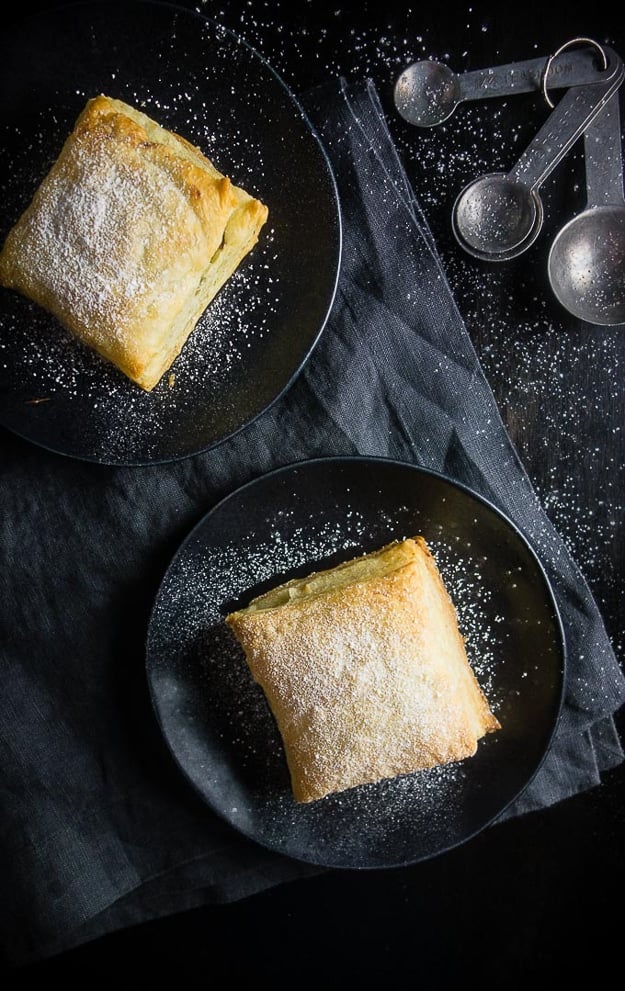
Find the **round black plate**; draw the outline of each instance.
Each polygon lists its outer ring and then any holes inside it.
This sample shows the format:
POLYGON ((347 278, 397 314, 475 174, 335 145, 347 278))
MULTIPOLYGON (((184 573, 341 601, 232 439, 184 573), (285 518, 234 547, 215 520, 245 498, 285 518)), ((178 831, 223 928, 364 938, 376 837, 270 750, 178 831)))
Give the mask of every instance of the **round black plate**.
POLYGON ((147 640, 147 678, 160 727, 178 765, 206 802, 234 827, 264 846, 313 864, 345 868, 382 868, 418 862, 462 843, 489 824, 528 784, 542 761, 558 720, 563 686, 564 642, 557 608, 543 569, 522 535, 499 511, 470 491, 431 471, 384 459, 319 459, 280 469, 239 489, 210 511, 186 539, 166 573, 154 605, 147 640), (280 737, 261 689, 250 678, 242 652, 224 622, 225 615, 276 583, 346 559, 395 539, 421 533, 429 542, 454 601, 472 665, 503 728, 480 742, 477 754, 464 762, 349 790, 303 806, 293 800, 280 737))
POLYGON ((173 368, 175 383, 170 387, 167 373, 151 394, 144 393, 108 363, 72 339, 53 318, 15 293, 0 289, 0 422, 13 431, 54 452, 110 464, 142 464, 183 458, 214 446, 253 420, 282 394, 303 366, 320 335, 333 300, 340 262, 341 234, 336 188, 326 155, 298 103, 264 59, 235 35, 194 12, 158 3, 90 3, 62 8, 28 20, 0 36, 1 242, 48 171, 87 98, 102 92, 134 105, 200 147, 224 173, 268 204, 270 215, 256 247, 208 309, 173 368))

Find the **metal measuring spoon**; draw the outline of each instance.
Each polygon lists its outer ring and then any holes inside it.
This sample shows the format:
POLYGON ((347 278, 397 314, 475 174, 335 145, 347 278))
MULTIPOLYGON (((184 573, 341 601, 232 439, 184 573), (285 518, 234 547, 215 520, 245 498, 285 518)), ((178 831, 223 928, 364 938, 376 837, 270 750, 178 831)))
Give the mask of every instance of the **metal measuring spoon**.
POLYGON ((557 298, 568 311, 582 320, 599 325, 611 325, 625 322, 625 203, 619 97, 617 92, 584 134, 587 201, 586 208, 563 227, 553 242, 548 258, 548 272, 550 283, 557 298))
POLYGON ((623 62, 613 50, 606 47, 609 77, 608 81, 568 90, 511 171, 507 173, 492 173, 472 181, 461 192, 455 202, 452 214, 452 227, 457 240, 467 252, 482 260, 503 261, 514 258, 529 248, 539 235, 544 219, 543 205, 538 191, 540 186, 591 122, 600 112, 622 81, 624 74, 623 62))
MULTIPOLYGON (((433 127, 449 119, 460 103, 539 90, 548 58, 536 58, 506 65, 457 74, 444 64, 433 60, 418 61, 407 67, 395 81, 394 100, 397 111, 410 123, 422 127, 433 127)), ((598 60, 596 52, 585 49, 568 53, 549 66, 547 84, 549 88, 568 87, 592 83, 601 79, 606 69, 603 59, 598 60)))

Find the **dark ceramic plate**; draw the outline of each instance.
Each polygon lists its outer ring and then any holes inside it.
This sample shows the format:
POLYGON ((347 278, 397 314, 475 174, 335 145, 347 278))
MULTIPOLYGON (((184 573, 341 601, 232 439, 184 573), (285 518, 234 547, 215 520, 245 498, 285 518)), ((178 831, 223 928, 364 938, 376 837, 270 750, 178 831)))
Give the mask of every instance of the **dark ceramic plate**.
POLYGON ((74 457, 111 464, 143 464, 180 458, 211 448, 252 421, 284 392, 303 366, 320 335, 333 300, 340 262, 341 234, 336 188, 326 155, 298 103, 265 60, 238 37, 195 12, 156 3, 89 3, 61 8, 23 22, 0 36, 0 148, 1 241, 28 203, 36 187, 49 169, 87 98, 101 92, 133 104, 199 146, 223 172, 267 203, 271 214, 259 242, 205 314, 173 368, 176 383, 170 388, 167 374, 151 394, 145 394, 108 363, 70 338, 54 319, 13 292, 0 289, 0 424, 39 445, 74 457))
POLYGON ((239 489, 211 510, 185 540, 166 573, 154 605, 147 640, 147 673, 156 715, 176 762, 207 804, 236 828, 262 845, 306 862, 340 868, 381 868, 413 863, 434 856, 471 838, 493 820, 523 791, 539 767, 554 731, 561 704, 564 662, 563 636, 557 608, 543 569, 522 535, 501 513, 475 494, 435 473, 386 459, 318 459, 275 471, 239 489), (455 603, 473 667, 503 728, 480 742, 477 755, 461 763, 356 788, 301 806, 291 798, 288 773, 279 735, 261 689, 251 681, 241 650, 224 623, 224 615, 274 584, 375 548, 391 540, 420 533, 428 540, 455 603))

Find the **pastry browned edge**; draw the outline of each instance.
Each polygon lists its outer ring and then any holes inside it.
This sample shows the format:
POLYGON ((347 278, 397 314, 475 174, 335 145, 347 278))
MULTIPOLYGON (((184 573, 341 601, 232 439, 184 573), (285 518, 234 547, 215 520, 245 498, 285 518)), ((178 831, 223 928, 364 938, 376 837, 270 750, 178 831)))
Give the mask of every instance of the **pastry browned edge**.
POLYGON ((262 686, 281 735, 290 772, 293 795, 297 802, 310 802, 351 787, 462 760, 476 753, 479 739, 500 727, 469 663, 454 607, 426 541, 419 536, 390 544, 339 565, 281 585, 256 598, 245 608, 229 614, 225 619, 243 648, 253 678, 262 686))
POLYGON ((148 392, 155 386, 182 349, 205 309, 255 244, 268 215, 268 207, 220 173, 198 148, 122 101, 100 95, 88 101, 53 166, 38 188, 31 202, 8 235, 0 255, 0 283, 25 295, 53 314, 63 326, 122 370, 126 376, 148 392))

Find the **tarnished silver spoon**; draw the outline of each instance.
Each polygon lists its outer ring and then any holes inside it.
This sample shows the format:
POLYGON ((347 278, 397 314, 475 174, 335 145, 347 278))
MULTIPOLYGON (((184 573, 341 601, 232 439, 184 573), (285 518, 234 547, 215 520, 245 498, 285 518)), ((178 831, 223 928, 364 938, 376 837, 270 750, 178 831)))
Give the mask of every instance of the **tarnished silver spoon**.
POLYGON ((612 325, 625 322, 625 203, 619 94, 615 93, 585 133, 584 142, 587 198, 586 208, 563 227, 554 240, 548 257, 548 275, 553 291, 562 305, 581 320, 598 325, 612 325))
POLYGON ((492 173, 474 180, 463 189, 457 198, 452 213, 452 227, 457 240, 467 252, 482 260, 505 261, 518 256, 532 245, 543 227, 544 211, 539 189, 543 182, 592 121, 596 118, 623 80, 624 72, 622 60, 612 49, 605 47, 608 60, 608 81, 573 88, 567 91, 511 171, 507 173, 492 173))
MULTIPOLYGON (((421 127, 434 127, 450 118, 460 103, 540 90, 548 58, 535 58, 505 65, 456 74, 446 64, 431 60, 418 61, 407 67, 396 80, 394 91, 395 106, 402 117, 412 124, 421 127)), ((602 56, 588 46, 582 50, 569 52, 551 61, 545 82, 549 88, 562 88, 593 83, 601 79, 607 67, 602 56)))

